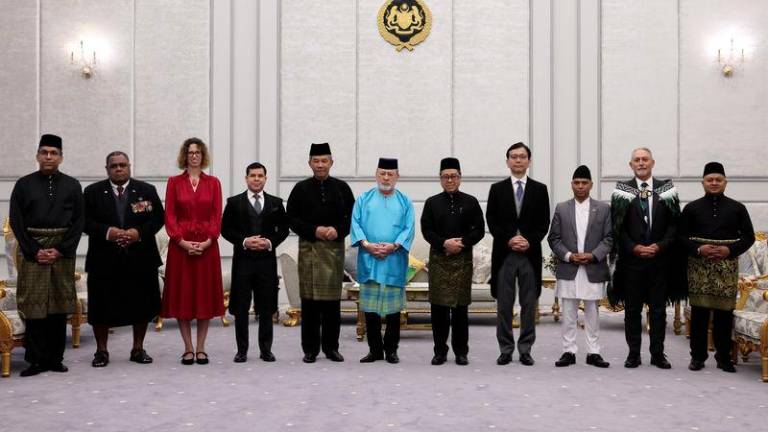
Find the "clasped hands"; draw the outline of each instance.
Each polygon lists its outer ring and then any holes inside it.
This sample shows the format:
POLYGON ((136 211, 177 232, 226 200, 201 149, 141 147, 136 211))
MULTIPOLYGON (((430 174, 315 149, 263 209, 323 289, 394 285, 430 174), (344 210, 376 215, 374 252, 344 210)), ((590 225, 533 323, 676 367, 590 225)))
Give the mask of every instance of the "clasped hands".
POLYGON ((120 246, 125 248, 135 242, 139 241, 140 237, 138 232, 135 228, 131 228, 127 230, 125 230, 115 227, 110 227, 108 233, 108 240, 116 243, 120 246))
POLYGON ((569 257, 570 262, 579 265, 586 265, 592 263, 594 260, 594 256, 590 253, 571 253, 569 257))
POLYGON ((461 238, 451 238, 444 241, 443 246, 445 250, 446 255, 450 256, 455 255, 459 253, 463 250, 465 246, 461 238))
POLYGON ((524 237, 520 235, 516 235, 509 240, 507 244, 510 249, 516 252, 524 252, 528 250, 530 246, 529 242, 524 237))
POLYGON ((655 243, 648 246, 640 245, 635 245, 633 249, 634 255, 641 258, 653 258, 657 255, 660 250, 659 245, 655 243))
POLYGON ((717 261, 725 259, 730 255, 730 249, 726 246, 719 246, 710 244, 706 244, 699 247, 699 255, 706 259, 713 261, 717 261))
POLYGON ((318 226, 315 231, 315 235, 318 240, 333 241, 338 238, 338 234, 335 228, 331 226, 318 226))
POLYGON ((271 243, 266 238, 259 235, 253 235, 255 236, 248 237, 244 240, 243 244, 246 249, 254 251, 260 251, 269 250, 271 243))
POLYGON ((38 264, 45 265, 50 265, 55 263, 62 255, 57 249, 53 248, 46 249, 39 249, 36 255, 36 260, 38 264))
POLYGON ((187 252, 191 256, 195 256, 202 255, 203 251, 209 247, 212 243, 212 240, 210 238, 202 242, 196 242, 184 240, 183 239, 179 242, 179 246, 187 252))
POLYGON ((362 245, 367 251, 376 258, 380 260, 385 258, 399 248, 395 243, 375 243, 367 242, 362 245))

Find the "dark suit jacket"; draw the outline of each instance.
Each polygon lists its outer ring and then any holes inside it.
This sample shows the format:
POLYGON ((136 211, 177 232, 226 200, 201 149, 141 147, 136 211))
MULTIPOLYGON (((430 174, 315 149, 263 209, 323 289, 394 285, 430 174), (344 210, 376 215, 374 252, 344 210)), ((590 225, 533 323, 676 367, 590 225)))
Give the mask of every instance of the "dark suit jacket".
MULTIPOLYGON (((647 246, 654 243, 658 244, 660 251, 654 259, 662 259, 675 247, 677 221, 669 207, 660 201, 658 194, 653 194, 651 222, 651 240, 648 244, 644 239, 643 224, 643 216, 639 198, 635 198, 631 203, 619 234, 618 245, 619 261, 629 265, 638 264, 648 260, 636 257, 632 252, 635 245, 640 244, 647 246)), ((654 178, 653 188, 654 190, 662 186, 664 182, 654 178)), ((637 187, 636 181, 633 179, 623 183, 637 187)))
POLYGON ((124 224, 121 228, 117 212, 114 194, 108 179, 90 185, 84 190, 85 212, 85 232, 88 236, 88 248, 85 267, 86 272, 103 275, 119 275, 127 270, 133 272, 150 271, 156 274, 158 268, 162 263, 154 235, 164 226, 164 211, 162 203, 153 185, 131 178, 126 191, 128 203, 124 215, 124 224), (108 227, 117 227, 124 229, 134 228, 139 232, 140 240, 125 248, 106 240, 108 227))
MULTIPOLYGON (((223 214, 221 235, 227 240, 232 243, 234 252, 232 264, 232 275, 266 272, 273 277, 277 288, 277 269, 275 249, 284 241, 288 234, 288 220, 281 198, 264 193, 264 205, 262 211, 261 232, 253 232, 251 228, 250 214, 248 209, 251 205, 246 192, 228 198, 223 214), (243 239, 254 235, 261 235, 272 243, 272 251, 256 251, 243 249, 243 239)), ((233 278, 233 289, 235 289, 235 278, 233 278)))
POLYGON ((515 206, 514 190, 510 177, 491 185, 487 204, 486 217, 489 229, 493 237, 491 285, 491 294, 496 297, 498 272, 507 256, 514 252, 507 247, 507 242, 519 232, 529 242, 530 247, 524 254, 530 260, 540 287, 542 274, 542 256, 541 243, 548 231, 550 219, 549 196, 547 186, 528 177, 526 184, 521 212, 518 218, 515 206))

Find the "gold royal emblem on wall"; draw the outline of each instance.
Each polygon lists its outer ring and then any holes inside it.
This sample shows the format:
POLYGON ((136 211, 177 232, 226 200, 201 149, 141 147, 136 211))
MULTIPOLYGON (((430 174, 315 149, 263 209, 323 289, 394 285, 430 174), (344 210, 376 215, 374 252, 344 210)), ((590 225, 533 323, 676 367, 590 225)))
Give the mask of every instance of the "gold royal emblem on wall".
POLYGON ((398 52, 404 48, 413 52, 414 46, 424 41, 429 35, 432 24, 432 13, 422 0, 387 0, 380 9, 378 15, 378 26, 381 36, 388 42, 395 46, 398 52))

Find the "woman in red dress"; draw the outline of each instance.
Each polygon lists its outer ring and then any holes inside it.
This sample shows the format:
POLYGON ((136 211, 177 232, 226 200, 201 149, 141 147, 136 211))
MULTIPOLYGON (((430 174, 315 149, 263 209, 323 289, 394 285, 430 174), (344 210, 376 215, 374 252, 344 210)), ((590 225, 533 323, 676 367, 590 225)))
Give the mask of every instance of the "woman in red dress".
POLYGON ((189 138, 182 144, 178 158, 178 166, 185 171, 179 175, 170 177, 167 184, 165 226, 170 239, 167 257, 161 314, 165 318, 177 318, 184 345, 184 352, 180 362, 185 365, 208 363, 208 356, 204 350, 210 319, 224 314, 221 264, 218 243, 221 228, 222 206, 222 192, 219 180, 201 171, 208 166, 209 157, 206 145, 199 138, 189 138), (197 319, 197 338, 196 351, 192 344, 191 325, 192 319, 197 319))

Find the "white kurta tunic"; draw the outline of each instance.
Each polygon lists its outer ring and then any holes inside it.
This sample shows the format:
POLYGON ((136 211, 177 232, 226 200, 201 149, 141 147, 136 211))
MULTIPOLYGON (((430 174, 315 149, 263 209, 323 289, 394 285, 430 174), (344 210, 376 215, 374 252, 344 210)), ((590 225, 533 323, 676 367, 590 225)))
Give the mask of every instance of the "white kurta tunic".
MULTIPOLYGON (((590 300, 602 300, 606 295, 606 282, 593 283, 589 281, 586 270, 584 266, 579 266, 576 276, 574 280, 567 280, 557 279, 555 296, 562 298, 590 300)), ((575 200, 575 216, 577 233, 578 249, 577 253, 583 253, 589 218, 590 210, 590 200, 586 199, 581 203, 575 200)), ((567 253, 565 259, 570 259, 570 253, 567 253)))

